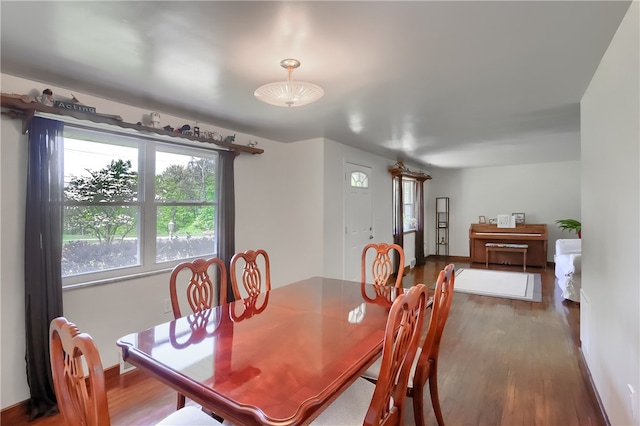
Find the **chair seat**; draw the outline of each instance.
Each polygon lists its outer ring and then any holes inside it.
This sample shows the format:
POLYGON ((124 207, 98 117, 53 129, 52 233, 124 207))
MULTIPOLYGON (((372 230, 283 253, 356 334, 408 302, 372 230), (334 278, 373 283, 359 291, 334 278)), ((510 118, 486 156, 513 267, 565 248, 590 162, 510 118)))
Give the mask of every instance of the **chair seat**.
POLYGON ((314 420, 310 425, 321 426, 352 425, 361 425, 369 407, 375 390, 374 384, 362 378, 359 378, 314 420))
MULTIPOLYGON (((370 379, 376 381, 378 380, 381 363, 381 356, 360 376, 366 379, 370 379)), ((413 388, 413 383, 418 360, 420 357, 422 351, 422 347, 418 347, 415 358, 412 365, 408 381, 408 387, 409 389, 413 388)))
POLYGON ((198 408, 192 406, 188 406, 174 412, 156 425, 171 426, 198 426, 219 425, 223 424, 208 415, 198 408))

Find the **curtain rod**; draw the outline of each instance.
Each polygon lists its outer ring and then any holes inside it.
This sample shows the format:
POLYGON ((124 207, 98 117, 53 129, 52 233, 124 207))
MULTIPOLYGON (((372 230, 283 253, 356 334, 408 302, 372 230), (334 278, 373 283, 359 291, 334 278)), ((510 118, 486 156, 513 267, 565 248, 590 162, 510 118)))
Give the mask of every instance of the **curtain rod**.
POLYGON ((228 149, 206 145, 202 142, 198 141, 191 141, 190 139, 184 138, 178 133, 174 136, 151 133, 147 133, 143 130, 120 128, 116 126, 104 123, 87 123, 86 120, 80 120, 72 117, 64 116, 36 111, 34 116, 61 121, 74 127, 89 130, 98 130, 113 134, 158 141, 168 142, 177 145, 192 147, 221 152, 234 151, 233 149, 228 149))

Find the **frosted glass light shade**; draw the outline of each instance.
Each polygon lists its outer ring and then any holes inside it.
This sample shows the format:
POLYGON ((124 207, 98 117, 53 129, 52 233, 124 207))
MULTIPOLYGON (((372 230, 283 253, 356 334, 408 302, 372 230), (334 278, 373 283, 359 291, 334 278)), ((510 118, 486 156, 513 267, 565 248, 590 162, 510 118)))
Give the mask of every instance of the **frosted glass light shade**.
POLYGON ((272 105, 284 107, 291 107, 307 105, 321 98, 324 94, 324 90, 320 87, 311 83, 300 81, 283 81, 266 84, 255 90, 254 95, 259 100, 272 105))

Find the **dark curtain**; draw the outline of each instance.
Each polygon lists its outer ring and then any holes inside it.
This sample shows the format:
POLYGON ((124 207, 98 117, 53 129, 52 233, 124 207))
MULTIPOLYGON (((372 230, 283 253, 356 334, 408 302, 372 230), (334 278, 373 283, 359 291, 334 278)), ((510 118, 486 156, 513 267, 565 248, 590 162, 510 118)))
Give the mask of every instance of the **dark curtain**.
MULTIPOLYGON (((403 236, 403 202, 402 179, 401 175, 394 176, 392 181, 393 187, 393 203, 394 209, 392 217, 393 223, 393 242, 399 246, 404 247, 403 236)), ((400 265, 399 255, 394 250, 393 269, 393 273, 397 274, 399 270, 403 273, 404 265, 400 265)))
MULTIPOLYGON (((225 264, 229 272, 230 261, 235 252, 235 204, 234 181, 234 161, 237 153, 233 151, 223 151, 219 153, 220 163, 220 176, 222 184, 219 188, 218 221, 217 250, 218 256, 225 264)), ((228 279, 226 284, 227 288, 227 301, 234 301, 234 294, 231 286, 230 277, 228 273, 228 279)))
POLYGON ((420 266, 425 264, 424 243, 424 180, 418 179, 416 183, 417 210, 418 214, 415 242, 415 249, 416 265, 420 266))
POLYGON ((35 117, 31 121, 29 132, 26 207, 25 238, 25 296, 26 364, 27 381, 30 388, 30 418, 34 418, 55 413, 57 408, 49 356, 49 325, 51 320, 63 314, 61 268, 62 234, 63 148, 63 122, 35 117))

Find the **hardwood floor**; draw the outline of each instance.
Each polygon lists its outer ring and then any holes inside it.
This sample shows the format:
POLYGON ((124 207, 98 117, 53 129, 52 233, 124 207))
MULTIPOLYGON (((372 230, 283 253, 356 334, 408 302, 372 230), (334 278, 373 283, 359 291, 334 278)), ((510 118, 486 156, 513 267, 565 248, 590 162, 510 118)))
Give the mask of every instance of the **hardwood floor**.
MULTIPOLYGON (((526 272, 542 274, 542 302, 538 303, 455 293, 449 318, 443 337, 439 362, 439 390, 445 423, 452 425, 605 425, 594 397, 581 372, 579 360, 579 305, 562 299, 555 284, 553 266, 547 269, 531 268, 526 272)), ((176 392, 139 371, 108 381, 108 395, 112 425, 143 425, 155 423, 175 410, 176 392)), ((404 287, 417 283, 433 284, 439 271, 449 262, 442 260, 428 260, 424 267, 414 268, 404 279, 404 287)), ((17 424, 40 426, 65 425, 61 414, 29 423, 25 421, 17 424)), ((427 425, 436 425, 427 390, 425 404, 427 425)), ((406 426, 414 424, 410 398, 408 399, 405 420, 406 426)), ((498 267, 492 265, 492 269, 521 271, 521 267, 498 267)), ((453 262, 462 267, 469 267, 469 264, 453 262)), ((473 265, 484 269, 484 265, 473 265)))

